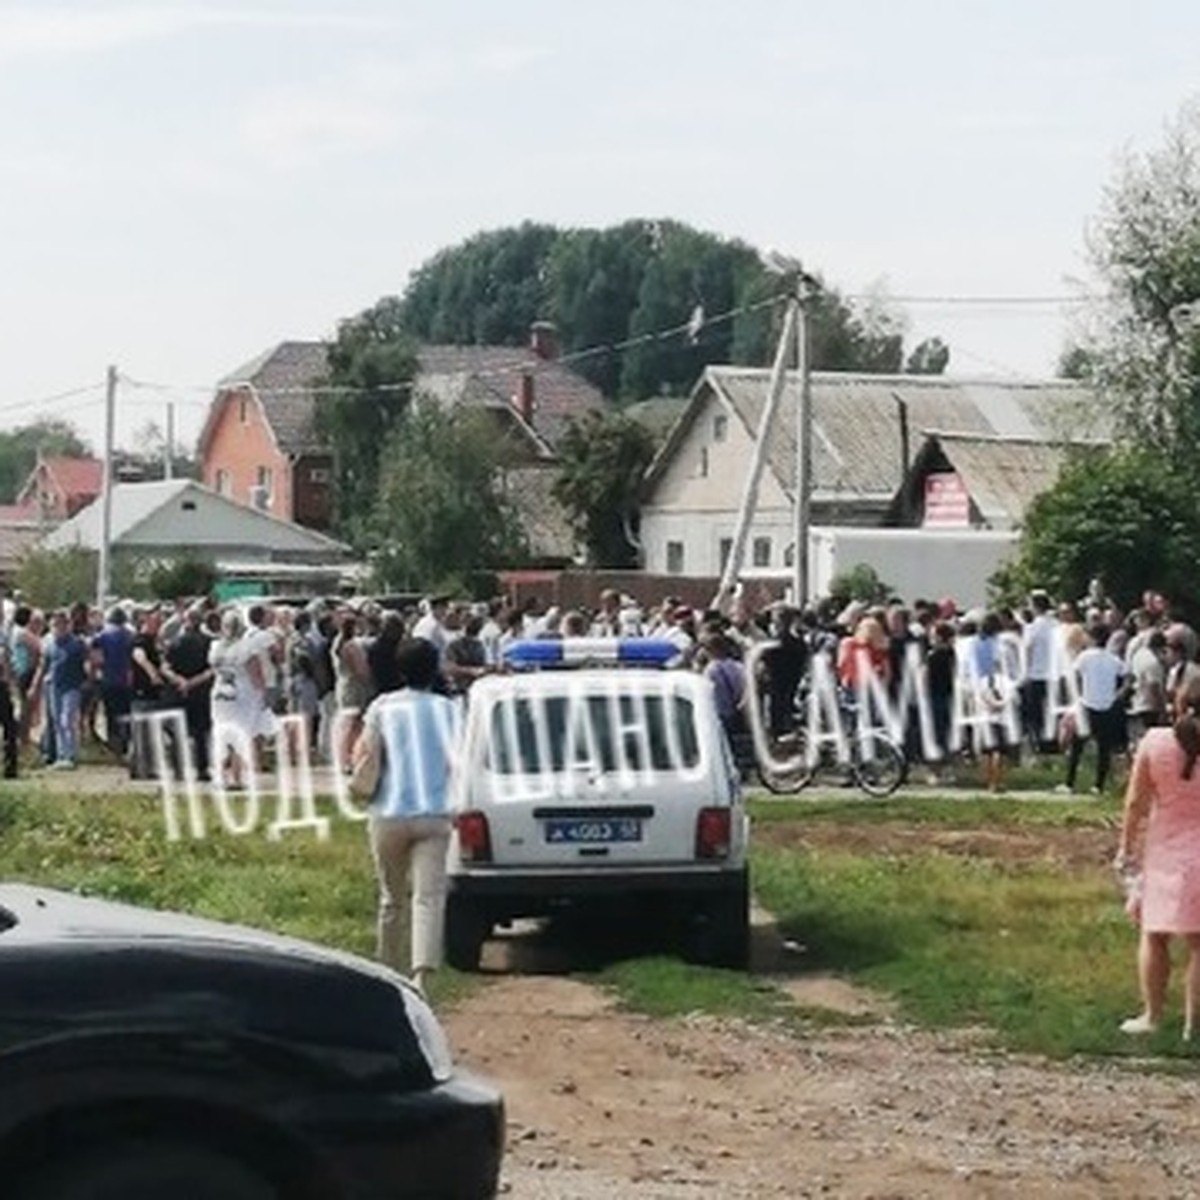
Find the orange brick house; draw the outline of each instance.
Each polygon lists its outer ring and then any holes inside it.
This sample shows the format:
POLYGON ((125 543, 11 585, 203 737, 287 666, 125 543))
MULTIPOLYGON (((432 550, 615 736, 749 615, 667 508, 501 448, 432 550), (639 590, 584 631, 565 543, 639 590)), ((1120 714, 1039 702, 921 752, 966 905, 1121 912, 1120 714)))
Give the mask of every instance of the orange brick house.
MULTIPOLYGON (((290 341, 277 345, 221 382, 198 444, 202 481, 214 491, 310 528, 327 531, 332 522, 334 457, 317 431, 316 412, 320 380, 327 375, 326 343, 290 341)), ((483 409, 496 419, 498 434, 517 446, 522 464, 510 470, 513 496, 536 495, 537 517, 544 518, 546 487, 530 487, 529 472, 552 471, 555 461, 554 447, 572 420, 605 407, 603 394, 556 358, 557 348, 552 325, 536 324, 527 347, 425 345, 419 348, 418 390, 448 407, 465 406, 483 409)), ((569 546, 543 547, 547 557, 570 556, 569 546)))

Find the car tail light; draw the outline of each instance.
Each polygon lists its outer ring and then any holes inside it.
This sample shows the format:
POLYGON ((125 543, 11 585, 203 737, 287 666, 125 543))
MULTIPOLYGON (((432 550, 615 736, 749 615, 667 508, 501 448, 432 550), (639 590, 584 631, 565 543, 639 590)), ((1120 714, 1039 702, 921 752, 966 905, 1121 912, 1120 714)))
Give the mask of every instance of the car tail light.
POLYGON ((729 808, 719 807, 708 807, 701 809, 697 819, 695 852, 698 859, 722 859, 729 857, 731 845, 731 814, 729 808))
POLYGON ((487 817, 481 812, 469 811, 458 814, 454 820, 458 835, 460 856, 464 862, 490 862, 492 858, 489 827, 487 817))

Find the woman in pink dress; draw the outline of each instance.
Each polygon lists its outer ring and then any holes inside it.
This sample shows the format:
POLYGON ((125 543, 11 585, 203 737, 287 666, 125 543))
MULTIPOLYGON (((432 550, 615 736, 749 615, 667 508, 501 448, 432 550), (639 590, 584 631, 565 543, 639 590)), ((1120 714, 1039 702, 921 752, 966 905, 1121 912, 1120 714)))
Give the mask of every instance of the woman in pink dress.
POLYGON ((1121 840, 1115 864, 1120 871, 1140 874, 1141 897, 1132 910, 1141 930, 1137 965, 1144 1011, 1122 1023, 1123 1033, 1152 1033, 1161 1022, 1170 973, 1169 940, 1172 935, 1185 938, 1188 949, 1185 983, 1184 1039, 1190 1039, 1200 1003, 1200 771, 1196 770, 1200 752, 1200 679, 1194 679, 1176 701, 1176 721, 1173 728, 1150 729, 1139 743, 1127 790, 1121 840))

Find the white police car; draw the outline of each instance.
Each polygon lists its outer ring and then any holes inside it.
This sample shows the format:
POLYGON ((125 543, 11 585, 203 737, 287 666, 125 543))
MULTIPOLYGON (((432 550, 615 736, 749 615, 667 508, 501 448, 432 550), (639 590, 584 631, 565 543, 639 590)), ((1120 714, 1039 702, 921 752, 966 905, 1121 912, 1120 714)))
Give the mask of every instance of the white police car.
POLYGON ((717 716, 710 682, 694 672, 663 669, 680 654, 674 643, 647 638, 573 639, 516 642, 505 654, 512 673, 480 679, 470 693, 460 770, 455 786, 455 832, 450 851, 446 930, 447 959, 460 970, 477 968, 483 943, 498 923, 586 907, 620 906, 637 918, 677 933, 685 953, 694 960, 738 969, 747 965, 749 938, 748 822, 738 776, 717 716))

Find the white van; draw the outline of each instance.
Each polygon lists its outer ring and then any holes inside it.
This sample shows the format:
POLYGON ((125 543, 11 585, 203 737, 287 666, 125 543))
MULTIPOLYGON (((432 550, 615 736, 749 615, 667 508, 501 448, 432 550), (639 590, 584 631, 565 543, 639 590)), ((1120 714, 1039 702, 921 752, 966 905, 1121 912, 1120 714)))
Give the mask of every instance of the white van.
POLYGON ((536 669, 480 679, 471 689, 459 775, 455 787, 455 834, 451 843, 446 924, 447 958, 455 968, 476 969, 483 943, 497 924, 584 907, 622 907, 640 922, 663 922, 693 960, 735 968, 746 966, 749 934, 748 823, 739 778, 717 716, 710 681, 692 672, 655 668, 650 647, 661 647, 660 662, 679 653, 674 645, 645 639, 582 639, 516 644, 509 659, 522 664, 521 646, 529 646, 536 669), (640 666, 619 665, 630 657, 640 666))

